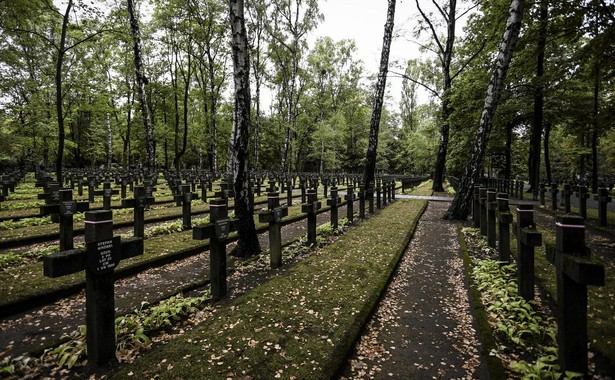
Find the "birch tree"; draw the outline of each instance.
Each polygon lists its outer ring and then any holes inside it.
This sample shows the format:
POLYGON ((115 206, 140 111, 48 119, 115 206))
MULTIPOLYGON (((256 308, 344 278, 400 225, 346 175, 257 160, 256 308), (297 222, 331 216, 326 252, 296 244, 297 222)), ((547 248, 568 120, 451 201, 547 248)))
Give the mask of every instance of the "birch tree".
POLYGON ((253 217, 254 208, 250 201, 250 193, 252 189, 249 176, 249 142, 250 120, 250 70, 249 51, 244 16, 244 0, 229 0, 230 17, 232 40, 232 53, 234 85, 234 119, 236 134, 233 144, 234 164, 235 215, 239 220, 238 232, 239 238, 236 253, 238 257, 245 257, 260 253, 260 248, 253 217))
POLYGON ((363 179, 363 184, 366 190, 374 179, 376 164, 379 128, 383 105, 384 93, 386 85, 386 80, 388 69, 388 65, 390 49, 394 24, 394 20, 396 0, 388 0, 387 17, 384 29, 383 46, 382 50, 378 77, 375 90, 372 114, 370 125, 370 132, 364 172, 363 179))
POLYGON ((506 25, 495 62, 495 66, 486 95, 484 104, 472 149, 471 157, 466 166, 464 175, 461 179, 459 187, 454 199, 445 216, 448 219, 458 219, 463 220, 467 218, 472 197, 473 186, 478 177, 493 124, 493 117, 497 108, 498 102, 504 88, 504 82, 508 68, 512 59, 514 49, 519 37, 524 9, 524 0, 511 0, 506 25))
POLYGON ((134 5, 134 0, 127 0, 127 4, 131 30, 131 35, 133 39, 133 47, 137 89, 145 134, 146 156, 146 167, 150 172, 155 170, 155 154, 154 149, 155 145, 153 129, 153 125, 151 119, 150 110, 148 106, 146 87, 148 83, 143 64, 140 30, 134 5))

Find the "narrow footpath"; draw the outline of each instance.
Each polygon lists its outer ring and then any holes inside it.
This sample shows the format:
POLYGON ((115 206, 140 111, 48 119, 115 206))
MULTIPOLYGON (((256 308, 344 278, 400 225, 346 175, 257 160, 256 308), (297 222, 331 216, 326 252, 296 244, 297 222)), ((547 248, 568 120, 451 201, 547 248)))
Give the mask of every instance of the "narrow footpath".
POLYGON ((441 220, 450 203, 430 201, 428 208, 421 218, 414 236, 378 307, 340 375, 340 379, 488 379, 486 361, 480 355, 480 344, 476 330, 476 323, 470 307, 467 282, 460 253, 455 223, 441 220))

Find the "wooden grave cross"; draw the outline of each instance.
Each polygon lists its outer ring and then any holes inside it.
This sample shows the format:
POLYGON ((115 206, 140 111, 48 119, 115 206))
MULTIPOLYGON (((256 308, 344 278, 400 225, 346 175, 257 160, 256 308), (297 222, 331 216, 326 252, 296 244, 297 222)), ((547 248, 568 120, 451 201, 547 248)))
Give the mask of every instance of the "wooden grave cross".
POLYGON ((264 210, 259 213, 259 222, 263 223, 267 222, 269 225, 268 233, 269 237, 270 253, 270 260, 271 268, 276 268, 282 265, 281 225, 282 219, 288 215, 288 206, 280 206, 279 197, 279 193, 268 193, 268 209, 264 210))
POLYGON ((126 239, 113 236, 113 227, 112 212, 107 210, 85 212, 85 234, 86 248, 81 250, 70 250, 58 252, 43 258, 44 276, 56 278, 85 270, 86 282, 86 334, 88 362, 95 367, 101 366, 112 360, 115 356, 115 313, 114 290, 114 270, 121 260, 143 254, 143 239, 134 237, 126 239))
POLYGON ((557 282, 557 318, 558 330, 557 334, 558 348, 558 359, 562 371, 572 371, 587 374, 588 360, 587 348, 588 344, 587 331, 587 285, 604 286, 605 282, 604 266, 591 259, 589 250, 585 245, 585 228, 583 218, 576 216, 557 216, 556 223, 556 242, 555 247, 549 245, 545 251, 548 261, 555 265, 557 282))
POLYGON ((228 216, 228 210, 227 199, 219 198, 210 199, 210 223, 204 226, 198 226, 193 228, 193 239, 198 240, 210 239, 210 280, 212 296, 213 300, 220 300, 227 294, 226 245, 228 236, 232 231, 237 231, 239 219, 230 219, 228 216))

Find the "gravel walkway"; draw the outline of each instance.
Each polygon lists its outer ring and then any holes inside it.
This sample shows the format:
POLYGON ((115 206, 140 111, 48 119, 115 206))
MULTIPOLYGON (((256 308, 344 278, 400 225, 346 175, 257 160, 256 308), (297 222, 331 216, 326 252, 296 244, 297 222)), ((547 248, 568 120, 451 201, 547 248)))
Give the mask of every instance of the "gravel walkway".
POLYGON ((428 208, 422 217, 412 240, 380 304, 341 374, 341 379, 429 379, 473 379, 488 378, 486 363, 479 354, 480 348, 474 320, 469 304, 467 283, 457 240, 456 224, 441 219, 449 204, 441 202, 430 202, 428 208))

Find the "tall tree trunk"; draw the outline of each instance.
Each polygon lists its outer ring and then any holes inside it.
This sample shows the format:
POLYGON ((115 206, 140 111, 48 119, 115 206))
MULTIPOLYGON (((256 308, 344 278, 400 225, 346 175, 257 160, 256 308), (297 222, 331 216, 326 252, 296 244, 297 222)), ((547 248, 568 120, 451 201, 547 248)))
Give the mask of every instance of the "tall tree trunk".
POLYGON ((113 147, 112 143, 113 141, 112 136, 112 132, 110 114, 111 113, 107 112, 107 131, 108 135, 107 140, 107 166, 110 170, 111 169, 112 161, 112 153, 113 147))
POLYGON ((538 190, 540 179, 540 169, 541 141, 543 126, 543 119, 544 97, 543 92, 544 86, 543 82, 544 70, 544 60, 546 43, 548 16, 548 7, 547 0, 540 0, 540 9, 539 32, 537 44, 537 59, 536 82, 534 92, 534 100, 533 121, 530 134, 530 144, 528 165, 530 190, 538 190))
POLYGON ((138 94, 145 134, 146 156, 146 168, 151 174, 155 169, 155 153, 153 127, 151 120, 150 110, 148 106, 146 88, 148 81, 146 77, 142 61, 140 30, 134 6, 134 0, 127 0, 128 11, 130 20, 131 32, 133 43, 135 70, 138 94))
POLYGON ((513 129, 515 125, 514 123, 507 123, 506 128, 506 142, 505 163, 504 178, 510 179, 512 170, 512 161, 511 157, 512 149, 512 141, 513 129))
POLYGON ((56 64, 55 78, 56 90, 56 109, 58 125, 58 148, 56 160, 56 175, 57 181, 61 184, 63 183, 62 178, 63 157, 65 141, 65 131, 63 107, 62 78, 62 72, 63 62, 66 51, 66 38, 70 12, 72 7, 73 1, 69 0, 67 6, 63 19, 60 42, 57 53, 58 53, 56 64))
POLYGON ((238 233, 239 237, 236 254, 242 258, 260 253, 260 245, 257 236, 253 216, 254 208, 250 201, 252 189, 249 182, 249 144, 250 122, 250 100, 249 50, 244 18, 244 0, 229 0, 229 8, 232 38, 232 50, 235 90, 234 121, 236 125, 237 134, 234 144, 235 166, 234 170, 235 214, 239 220, 238 233))
POLYGON ((599 101, 600 81, 601 71, 598 57, 595 57, 596 62, 594 72, 594 89, 593 104, 592 127, 592 192, 597 194, 598 188, 598 160, 597 147, 598 143, 599 113, 599 101))
POLYGON ((364 188, 367 189, 372 181, 374 181, 376 164, 378 139, 385 87, 386 87, 386 77, 387 77, 390 48, 394 23, 396 0, 388 0, 387 18, 384 29, 383 46, 381 54, 381 58, 378 77, 375 90, 372 114, 370 125, 370 132, 364 172, 363 176, 364 188))
POLYGON ((495 69, 489 85, 475 140, 470 160, 466 166, 464 175, 460 182, 459 188, 445 216, 448 219, 466 220, 472 199, 472 190, 481 169, 486 147, 492 127, 492 123, 499 99, 503 90, 505 77, 513 54, 514 48, 518 40, 522 20, 524 5, 524 0, 512 0, 509 9, 506 27, 495 63, 495 69))
POLYGON ((545 164, 546 179, 548 184, 552 184, 552 176, 550 158, 549 142, 551 126, 548 122, 545 126, 543 146, 544 146, 545 164))

